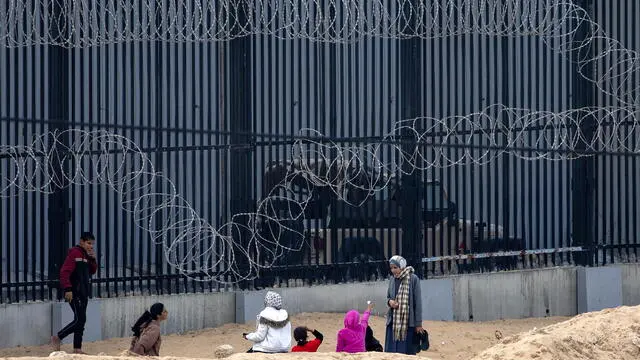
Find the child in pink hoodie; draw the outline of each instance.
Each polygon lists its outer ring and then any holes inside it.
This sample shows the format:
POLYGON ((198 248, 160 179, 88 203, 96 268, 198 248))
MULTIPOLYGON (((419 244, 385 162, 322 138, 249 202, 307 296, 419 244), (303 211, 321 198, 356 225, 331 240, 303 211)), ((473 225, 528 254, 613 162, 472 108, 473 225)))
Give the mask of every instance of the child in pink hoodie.
POLYGON ((365 352, 365 339, 367 326, 371 311, 374 307, 374 303, 370 303, 360 319, 360 313, 356 310, 351 310, 345 315, 344 322, 344 328, 339 331, 337 335, 337 341, 336 352, 343 352, 352 353, 365 352))

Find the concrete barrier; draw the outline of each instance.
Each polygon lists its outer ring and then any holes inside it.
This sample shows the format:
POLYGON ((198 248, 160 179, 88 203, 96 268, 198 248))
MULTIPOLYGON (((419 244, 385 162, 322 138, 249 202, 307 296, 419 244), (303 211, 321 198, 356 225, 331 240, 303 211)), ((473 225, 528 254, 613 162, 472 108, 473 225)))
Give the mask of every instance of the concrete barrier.
POLYGON ((577 267, 577 299, 578 313, 597 311, 622 305, 622 271, 620 266, 613 266, 609 267, 595 267, 591 268, 577 267))
MULTIPOLYGON (((339 313, 354 309, 362 311, 367 307, 366 301, 370 300, 376 302, 376 308, 374 312, 382 313, 386 312, 386 296, 387 282, 369 282, 367 283, 356 283, 333 285, 325 285, 310 287, 286 288, 273 289, 283 297, 284 306, 291 315, 306 312, 326 312, 339 313)), ((236 322, 241 323, 255 321, 257 315, 264 306, 263 302, 265 291, 243 292, 237 293, 236 312, 236 322)))
MULTIPOLYGON (((387 311, 386 300, 388 281, 381 281, 377 282, 359 283, 293 288, 273 289, 282 295, 285 309, 291 314, 296 314, 306 312, 318 312, 345 313, 353 308, 363 312, 367 305, 365 301, 370 300, 376 304, 373 313, 379 315, 385 315, 387 311)), ((453 320, 453 304, 452 300, 453 288, 453 282, 449 279, 421 280, 423 311, 423 320, 453 320)), ((236 299, 236 322, 241 323, 255 321, 257 315, 264 307, 263 301, 266 290, 261 291, 238 293, 236 299)))
MULTIPOLYGON (((83 342, 88 342, 102 340, 102 315, 100 305, 101 300, 89 300, 87 307, 85 329, 83 333, 83 342)), ((74 316, 70 306, 67 302, 53 302, 51 305, 51 323, 50 334, 55 334, 72 321, 74 316)), ((69 344, 73 342, 73 335, 71 335, 64 339, 62 343, 69 344)))
POLYGON ((102 332, 103 338, 124 337, 131 335, 131 327, 142 313, 154 303, 159 302, 164 304, 169 313, 168 320, 162 325, 163 334, 176 333, 182 333, 193 330, 214 327, 227 323, 235 322, 235 293, 231 292, 222 293, 184 294, 153 296, 143 296, 101 299, 100 304, 102 319, 102 332))
MULTIPOLYGON (((94 341, 118 337, 127 337, 131 335, 131 327, 140 315, 155 302, 162 302, 169 312, 169 319, 161 326, 163 334, 177 333, 214 327, 235 322, 235 293, 231 292, 221 293, 185 294, 154 296, 133 296, 116 298, 94 299, 89 300, 83 341, 94 341)), ((6 347, 47 344, 51 335, 56 333, 73 319, 73 314, 67 302, 43 302, 39 303, 11 304, 0 305, 0 347, 6 347)), ((63 343, 72 343, 73 334, 63 340, 63 343)))
POLYGON ((422 320, 450 321, 454 320, 454 281, 450 278, 444 278, 440 279, 436 279, 422 280, 421 283, 423 311, 422 320))
MULTIPOLYGON (((640 263, 596 268, 563 267, 494 273, 460 275, 421 281, 424 320, 482 321, 494 319, 576 315, 579 311, 589 311, 621 305, 640 305, 640 263)), ((226 323, 239 322, 255 322, 255 317, 263 307, 264 291, 149 296, 136 296, 90 300, 85 341, 131 336, 130 328, 138 317, 155 302, 163 302, 169 311, 169 317, 162 327, 163 334, 177 333, 219 326, 226 323)), ((387 281, 275 289, 284 297, 284 305, 291 314, 306 312, 332 312, 343 313, 351 309, 364 310, 368 299, 378 304, 373 312, 383 316, 386 312, 387 281)), ((35 345, 48 343, 51 334, 56 332, 73 317, 68 304, 61 302, 34 302, 22 304, 0 304, 0 347, 35 345)))
POLYGON ((619 266, 621 270, 622 294, 622 304, 625 305, 631 306, 640 304, 640 264, 624 264, 619 266))
POLYGON ((50 339, 52 324, 52 310, 51 303, 47 302, 29 302, 22 304, 4 304, 0 305, 0 348, 5 347, 23 346, 41 344, 47 343, 50 339))
POLYGON ((541 317, 561 315, 568 316, 577 314, 576 291, 576 270, 572 267, 529 270, 493 273, 461 275, 452 277, 453 285, 454 320, 461 321, 480 321, 509 318, 541 317))

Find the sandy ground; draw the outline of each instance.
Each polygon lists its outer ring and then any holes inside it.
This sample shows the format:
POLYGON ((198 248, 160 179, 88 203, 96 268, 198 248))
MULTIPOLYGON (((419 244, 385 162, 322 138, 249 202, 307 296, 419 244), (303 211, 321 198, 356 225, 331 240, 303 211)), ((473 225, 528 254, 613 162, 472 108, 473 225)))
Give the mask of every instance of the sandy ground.
MULTIPOLYGON (((498 343, 500 338, 540 328, 563 321, 569 318, 554 317, 548 318, 492 321, 488 322, 442 322, 426 321, 422 324, 430 333, 431 348, 425 352, 421 352, 419 356, 428 358, 453 360, 470 358, 491 346, 498 343)), ((215 348, 220 345, 231 344, 236 352, 244 352, 250 347, 250 343, 242 338, 241 333, 253 331, 256 323, 247 324, 227 324, 217 328, 195 331, 182 334, 164 335, 161 351, 161 356, 166 357, 213 358, 215 348)), ((342 326, 344 314, 307 313, 296 315, 292 320, 292 326, 306 326, 317 329, 324 334, 325 339, 318 352, 334 352, 336 343, 336 333, 342 326)), ((117 356, 127 349, 130 342, 130 338, 117 338, 84 344, 83 350, 89 354, 117 356)), ((0 357, 39 357, 48 356, 52 350, 45 345, 0 349, 0 357)), ((366 354, 366 357, 332 353, 320 355, 322 359, 357 359, 361 358, 381 360, 400 358, 391 354, 366 354)), ((377 338, 384 344, 384 317, 375 316, 371 318, 370 323, 377 338)), ((71 345, 63 344, 61 351, 71 352, 71 345)), ((237 354, 231 358, 246 358, 246 355, 237 354)), ((294 354, 289 354, 288 358, 299 358, 294 354)), ((256 354, 249 354, 252 359, 256 359, 256 354)), ((67 356, 67 358, 83 358, 67 356)))
POLYGON ((505 338, 498 344, 484 351, 472 360, 499 360, 522 359, 551 360, 633 360, 640 359, 640 306, 629 307, 624 306, 613 309, 607 309, 597 312, 588 313, 579 315, 567 321, 505 338))

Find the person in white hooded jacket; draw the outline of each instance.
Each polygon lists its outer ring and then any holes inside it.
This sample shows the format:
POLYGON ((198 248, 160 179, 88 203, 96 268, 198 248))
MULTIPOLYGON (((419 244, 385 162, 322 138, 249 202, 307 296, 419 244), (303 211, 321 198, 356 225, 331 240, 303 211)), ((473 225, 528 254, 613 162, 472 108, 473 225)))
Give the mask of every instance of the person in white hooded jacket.
POLYGON ((288 352, 291 346, 292 337, 291 334, 291 325, 287 311, 282 308, 282 298, 278 293, 270 291, 265 295, 264 302, 265 307, 257 317, 257 327, 255 332, 243 334, 244 338, 254 343, 252 347, 248 352, 277 353, 288 352))

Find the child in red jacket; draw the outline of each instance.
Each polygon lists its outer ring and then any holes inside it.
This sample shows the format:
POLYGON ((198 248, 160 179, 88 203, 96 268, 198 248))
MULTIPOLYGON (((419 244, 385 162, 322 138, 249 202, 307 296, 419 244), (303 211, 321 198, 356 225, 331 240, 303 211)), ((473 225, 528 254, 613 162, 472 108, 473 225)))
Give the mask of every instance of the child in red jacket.
POLYGON ((86 321, 86 312, 91 289, 90 280, 91 275, 95 274, 98 266, 96 260, 95 253, 93 247, 95 238, 90 232, 84 232, 81 237, 78 245, 70 249, 60 271, 60 285, 64 292, 64 298, 69 303, 74 314, 74 319, 66 326, 51 338, 51 345, 55 351, 59 351, 61 341, 67 336, 73 333, 74 335, 73 343, 74 353, 83 354, 81 347, 84 328, 86 321))
POLYGON ((318 331, 314 329, 312 330, 306 327, 297 327, 294 331, 294 338, 298 344, 292 348, 291 352, 316 352, 323 340, 323 335, 318 331), (315 340, 307 341, 307 333, 310 332, 315 336, 315 340))

